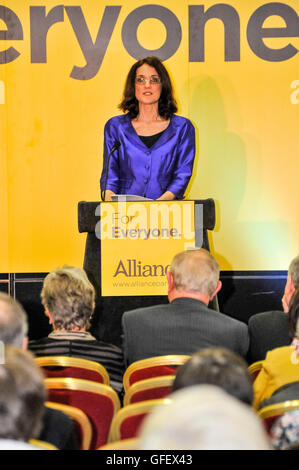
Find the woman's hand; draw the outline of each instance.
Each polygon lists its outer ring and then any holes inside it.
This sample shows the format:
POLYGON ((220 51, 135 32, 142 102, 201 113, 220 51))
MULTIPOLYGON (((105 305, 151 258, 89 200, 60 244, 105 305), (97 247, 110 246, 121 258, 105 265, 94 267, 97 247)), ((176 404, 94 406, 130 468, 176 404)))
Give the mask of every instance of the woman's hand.
POLYGON ((107 189, 105 192, 105 201, 109 201, 110 202, 112 201, 111 196, 115 194, 113 191, 107 189))
POLYGON ((175 199, 175 195, 170 191, 167 191, 161 195, 157 200, 173 200, 175 199))

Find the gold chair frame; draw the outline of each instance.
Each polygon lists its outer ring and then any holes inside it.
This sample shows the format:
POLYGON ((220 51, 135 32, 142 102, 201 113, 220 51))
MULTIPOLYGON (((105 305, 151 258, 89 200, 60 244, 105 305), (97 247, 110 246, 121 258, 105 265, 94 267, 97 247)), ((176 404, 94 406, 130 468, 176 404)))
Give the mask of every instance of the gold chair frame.
POLYGON ((46 407, 61 411, 68 415, 70 418, 78 423, 83 431, 83 438, 81 448, 81 450, 88 450, 89 448, 92 437, 92 427, 88 417, 81 409, 72 406, 54 402, 47 401, 45 404, 46 407))
POLYGON ((127 391, 130 386, 130 378, 131 374, 138 370, 158 366, 179 366, 185 363, 191 356, 189 355, 166 355, 164 356, 158 356, 145 359, 137 361, 129 365, 124 374, 123 379, 123 384, 125 392, 127 391))
POLYGON ((138 438, 130 438, 128 439, 124 439, 119 441, 115 441, 111 443, 106 444, 97 449, 98 450, 138 450, 139 440, 138 438))
POLYGON ((37 439, 30 439, 29 442, 31 445, 44 450, 59 450, 56 446, 48 442, 39 440, 37 439))
POLYGON ((41 368, 46 367, 51 367, 55 366, 62 367, 75 367, 93 371, 101 375, 103 379, 103 383, 106 385, 110 385, 110 380, 109 375, 105 367, 98 363, 97 362, 81 358, 70 357, 66 356, 46 356, 42 357, 36 357, 35 359, 41 368))
MULTIPOLYGON (((45 378, 44 382, 47 389, 74 390, 89 392, 97 394, 106 396, 112 400, 113 406, 113 417, 120 410, 121 406, 119 398, 116 392, 110 386, 103 384, 83 379, 69 378, 45 378)), ((108 433, 107 442, 109 437, 109 431, 108 433)))
POLYGON ((264 360, 259 360, 261 361, 257 361, 252 364, 248 367, 249 372, 253 375, 255 374, 253 373, 260 371, 263 365, 264 360))
POLYGON ((120 401, 118 396, 116 392, 108 385, 95 382, 89 380, 73 378, 45 378, 44 382, 47 389, 66 389, 82 391, 91 392, 96 394, 108 396, 112 401, 114 405, 114 411, 117 412, 120 407, 120 401))
POLYGON ((108 444, 113 442, 122 440, 120 433, 120 427, 123 421, 127 418, 133 416, 137 414, 149 413, 154 407, 159 406, 163 406, 167 405, 171 403, 171 399, 168 398, 161 399, 151 400, 130 404, 120 409, 115 415, 113 419, 111 424, 110 431, 108 439, 108 444))
POLYGON ((258 414, 261 419, 266 419, 270 417, 272 417, 276 415, 281 415, 287 412, 299 409, 299 400, 289 400, 287 401, 270 405, 266 406, 262 408, 257 411, 258 414))
POLYGON ((131 385, 127 390, 124 397, 123 404, 125 406, 131 405, 131 400, 134 394, 140 391, 142 391, 162 387, 167 387, 167 386, 171 387, 175 378, 175 375, 169 375, 165 376, 160 376, 152 378, 139 381, 131 385))

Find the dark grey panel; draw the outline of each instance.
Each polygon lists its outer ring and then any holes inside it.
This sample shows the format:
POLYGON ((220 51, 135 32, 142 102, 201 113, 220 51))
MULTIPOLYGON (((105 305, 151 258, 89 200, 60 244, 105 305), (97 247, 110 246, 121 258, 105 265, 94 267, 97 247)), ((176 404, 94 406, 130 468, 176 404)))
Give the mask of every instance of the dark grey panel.
POLYGON ((282 310, 281 299, 283 294, 287 276, 287 271, 254 271, 230 272, 226 271, 221 273, 222 288, 218 295, 219 308, 222 312, 247 323, 251 315, 262 312, 272 310, 282 310))
POLYGON ((45 316, 43 307, 41 303, 40 294, 43 282, 42 280, 34 280, 26 278, 22 279, 14 280, 14 296, 23 306, 28 316, 29 330, 29 339, 37 339, 48 335, 51 330, 47 317, 45 316))

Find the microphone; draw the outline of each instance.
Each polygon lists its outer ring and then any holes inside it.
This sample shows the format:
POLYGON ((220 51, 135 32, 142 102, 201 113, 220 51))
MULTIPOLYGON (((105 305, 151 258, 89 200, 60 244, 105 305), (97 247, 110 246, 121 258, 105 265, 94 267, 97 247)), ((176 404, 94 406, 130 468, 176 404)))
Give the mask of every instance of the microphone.
POLYGON ((102 201, 105 201, 106 189, 108 177, 109 165, 111 156, 120 146, 121 145, 119 141, 117 140, 116 140, 107 158, 107 162, 105 174, 104 187, 103 192, 102 190, 101 195, 102 201))

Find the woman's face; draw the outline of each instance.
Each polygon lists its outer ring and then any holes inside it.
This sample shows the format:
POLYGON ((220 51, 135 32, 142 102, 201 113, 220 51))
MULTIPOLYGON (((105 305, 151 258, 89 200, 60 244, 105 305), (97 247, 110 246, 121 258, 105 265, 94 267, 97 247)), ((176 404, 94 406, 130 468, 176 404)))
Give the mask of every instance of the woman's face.
POLYGON ((146 64, 144 64, 136 70, 135 83, 135 96, 139 104, 153 104, 158 102, 160 97, 161 91, 161 82, 158 74, 155 68, 146 64))

